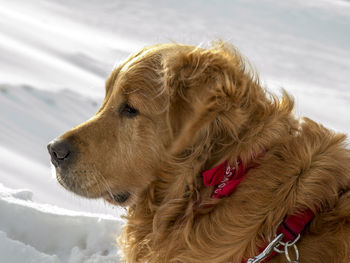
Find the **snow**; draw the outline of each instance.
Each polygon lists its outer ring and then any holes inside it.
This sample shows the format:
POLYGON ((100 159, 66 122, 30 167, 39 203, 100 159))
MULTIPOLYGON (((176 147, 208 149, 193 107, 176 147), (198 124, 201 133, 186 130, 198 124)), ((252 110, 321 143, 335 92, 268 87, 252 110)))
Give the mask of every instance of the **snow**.
POLYGON ((117 252, 115 239, 123 222, 118 219, 123 211, 100 200, 89 200, 78 197, 61 188, 52 174, 46 147, 48 142, 69 129, 91 117, 98 109, 104 95, 104 83, 113 66, 146 45, 164 42, 176 42, 206 46, 213 40, 220 38, 236 45, 256 69, 264 85, 278 94, 283 87, 296 98, 296 114, 309 117, 332 129, 350 134, 350 77, 350 0, 303 0, 287 1, 270 0, 194 1, 176 0, 163 1, 151 0, 139 1, 101 0, 38 0, 34 1, 12 0, 0 0, 0 222, 0 262, 115 262, 117 252))
POLYGON ((86 262, 92 263, 99 262, 116 262, 118 255, 115 238, 118 234, 123 223, 120 219, 110 216, 75 212, 45 204, 39 204, 32 201, 33 192, 26 190, 12 190, 0 184, 0 209, 1 213, 0 230, 0 253, 2 262, 46 262, 52 262, 56 263, 65 262, 71 263, 86 262))

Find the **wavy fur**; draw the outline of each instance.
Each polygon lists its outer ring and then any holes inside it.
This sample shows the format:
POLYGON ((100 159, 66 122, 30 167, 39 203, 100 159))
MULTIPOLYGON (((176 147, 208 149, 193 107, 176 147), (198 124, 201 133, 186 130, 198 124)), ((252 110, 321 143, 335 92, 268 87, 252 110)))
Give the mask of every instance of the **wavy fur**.
MULTIPOLYGON (((127 262, 238 262, 257 253, 257 249, 273 236, 281 220, 288 214, 309 208, 316 212, 316 217, 303 235, 298 245, 301 255, 301 262, 349 262, 350 226, 350 195, 348 191, 350 184, 350 154, 345 145, 345 135, 334 133, 306 118, 297 120, 293 114, 293 99, 284 91, 281 99, 264 91, 255 75, 247 70, 243 59, 231 45, 219 43, 209 50, 199 48, 187 49, 179 45, 177 51, 164 59, 160 76, 169 95, 169 120, 174 134, 170 152, 164 160, 156 178, 137 200, 136 204, 128 209, 127 222, 120 240, 127 262), (239 156, 247 163, 255 153, 267 150, 264 156, 255 160, 259 165, 250 171, 239 187, 231 196, 218 200, 211 200, 210 195, 212 190, 204 188, 200 173, 227 159, 233 161, 239 156)), ((283 256, 276 256, 272 262, 284 262, 283 256)))
MULTIPOLYGON (((106 99, 95 117, 66 133, 60 138, 67 140, 76 151, 75 158, 66 170, 61 169, 58 175, 64 182, 65 187, 78 194, 93 198, 102 197, 111 202, 128 206, 125 226, 119 241, 124 253, 124 260, 131 263, 142 262, 240 263, 249 257, 256 255, 259 248, 274 236, 281 221, 286 215, 300 212, 307 208, 315 212, 316 216, 303 233, 298 245, 301 257, 300 262, 350 262, 350 152, 346 144, 346 136, 329 130, 307 118, 297 119, 293 113, 294 101, 284 90, 279 98, 262 88, 257 76, 234 47, 219 41, 208 49, 176 44, 157 45, 143 49, 113 71, 106 84, 106 99), (245 164, 255 163, 233 194, 221 199, 211 199, 212 188, 203 186, 201 173, 227 160, 233 165, 239 156, 245 164), (135 108, 139 114, 131 117, 123 112, 125 105, 135 108), (129 194, 127 201, 114 196, 129 194)), ((277 255, 270 262, 286 262, 285 256, 277 255)))

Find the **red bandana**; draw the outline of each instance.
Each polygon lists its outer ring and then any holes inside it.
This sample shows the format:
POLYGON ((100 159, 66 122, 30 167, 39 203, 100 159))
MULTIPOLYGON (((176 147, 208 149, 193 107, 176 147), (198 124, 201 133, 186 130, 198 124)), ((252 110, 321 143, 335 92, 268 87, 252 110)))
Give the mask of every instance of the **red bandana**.
POLYGON ((202 173, 203 179, 205 186, 215 186, 212 196, 214 198, 220 198, 228 195, 232 193, 243 179, 247 171, 247 169, 242 163, 239 159, 237 167, 230 167, 227 161, 213 168, 202 173))

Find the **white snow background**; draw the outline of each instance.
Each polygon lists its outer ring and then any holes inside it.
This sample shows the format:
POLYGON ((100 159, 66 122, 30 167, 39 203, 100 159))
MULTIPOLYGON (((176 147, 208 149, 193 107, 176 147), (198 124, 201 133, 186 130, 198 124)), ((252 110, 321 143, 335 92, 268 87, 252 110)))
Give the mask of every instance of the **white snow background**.
POLYGON ((350 0, 273 0, 189 1, 183 0, 171 1, 69 0, 0 0, 0 263, 50 262, 70 263, 87 262, 117 262, 117 251, 115 239, 123 223, 119 218, 122 211, 101 201, 81 199, 61 188, 52 175, 46 147, 48 142, 70 128, 91 117, 97 110, 104 96, 104 82, 114 65, 145 45, 171 41, 190 44, 208 46, 211 41, 219 38, 234 43, 256 68, 265 86, 278 93, 282 87, 296 98, 296 113, 301 116, 307 116, 334 130, 350 134, 350 0))

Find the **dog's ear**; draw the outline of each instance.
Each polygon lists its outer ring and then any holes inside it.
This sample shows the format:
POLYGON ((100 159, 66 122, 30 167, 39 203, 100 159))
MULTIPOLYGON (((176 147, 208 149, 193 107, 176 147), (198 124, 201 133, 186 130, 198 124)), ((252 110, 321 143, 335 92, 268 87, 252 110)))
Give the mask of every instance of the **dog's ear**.
POLYGON ((200 48, 195 48, 191 50, 179 47, 179 51, 168 58, 165 64, 165 84, 169 92, 169 98, 168 119, 173 135, 173 141, 171 151, 174 154, 178 154, 188 147, 197 139, 199 134, 205 130, 222 112, 226 112, 235 107, 235 97, 242 97, 243 94, 237 94, 237 92, 244 93, 244 89, 237 91, 236 86, 247 86, 242 83, 247 80, 244 76, 244 66, 241 57, 233 50, 227 48, 222 44, 208 50, 200 48))

